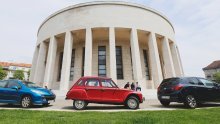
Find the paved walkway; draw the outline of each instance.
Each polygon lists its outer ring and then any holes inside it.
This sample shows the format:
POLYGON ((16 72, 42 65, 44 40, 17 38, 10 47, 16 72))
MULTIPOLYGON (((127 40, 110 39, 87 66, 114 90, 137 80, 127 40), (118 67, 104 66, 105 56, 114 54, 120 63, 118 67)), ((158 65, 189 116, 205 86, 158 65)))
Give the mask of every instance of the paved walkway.
MULTIPOLYGON (((150 100, 149 99, 144 102, 145 103, 140 104, 140 109, 136 110, 131 110, 127 109, 123 106, 117 105, 112 105, 94 104, 89 104, 86 109, 82 111, 94 111, 109 112, 128 111, 141 111, 145 110, 150 111, 165 110, 169 110, 186 109, 184 105, 182 104, 177 103, 173 103, 168 107, 163 107, 158 100, 154 99, 150 100)), ((77 111, 73 109, 72 104, 73 103, 72 100, 65 100, 62 98, 57 97, 56 102, 53 103, 47 107, 37 106, 35 106, 27 110, 36 110, 53 111, 66 111, 75 112, 77 111)), ((19 107, 21 106, 16 105, 10 106, 6 104, 0 104, 0 109, 23 109, 19 107)), ((199 108, 198 109, 210 107, 220 107, 220 104, 209 103, 204 105, 199 108)))

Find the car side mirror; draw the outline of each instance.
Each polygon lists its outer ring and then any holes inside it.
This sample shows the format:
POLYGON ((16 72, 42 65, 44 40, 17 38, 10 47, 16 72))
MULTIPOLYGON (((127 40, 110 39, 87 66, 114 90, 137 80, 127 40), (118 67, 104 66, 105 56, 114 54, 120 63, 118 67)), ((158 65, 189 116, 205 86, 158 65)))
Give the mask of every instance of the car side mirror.
POLYGON ((20 89, 16 86, 12 86, 11 89, 19 90, 17 89, 20 89))
POLYGON ((198 85, 205 85, 201 82, 199 82, 198 85))
POLYGON ((215 88, 216 87, 220 87, 220 84, 216 83, 214 83, 215 88))

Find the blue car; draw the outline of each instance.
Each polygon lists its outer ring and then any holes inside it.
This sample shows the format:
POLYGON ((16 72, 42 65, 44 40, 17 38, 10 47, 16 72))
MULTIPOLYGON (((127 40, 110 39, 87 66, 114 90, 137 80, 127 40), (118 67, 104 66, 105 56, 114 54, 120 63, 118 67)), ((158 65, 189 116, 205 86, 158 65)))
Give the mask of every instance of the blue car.
POLYGON ((21 107, 25 108, 27 108, 31 107, 33 105, 49 105, 51 101, 55 101, 56 95, 50 90, 37 86, 35 83, 31 82, 16 80, 1 80, 0 83, 0 103, 17 104, 21 105, 21 107))

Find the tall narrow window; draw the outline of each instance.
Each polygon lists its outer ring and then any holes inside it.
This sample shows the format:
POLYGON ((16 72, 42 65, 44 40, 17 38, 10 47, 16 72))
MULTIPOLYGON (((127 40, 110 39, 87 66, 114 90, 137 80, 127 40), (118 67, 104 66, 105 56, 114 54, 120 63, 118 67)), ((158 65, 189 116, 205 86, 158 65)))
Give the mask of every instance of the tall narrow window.
POLYGON ((121 46, 116 46, 116 58, 117 72, 117 79, 123 79, 124 78, 123 75, 123 69, 122 56, 122 50, 121 46))
POLYGON ((144 60, 145 67, 145 71, 146 75, 145 75, 147 80, 150 80, 150 74, 148 60, 148 54, 147 50, 143 50, 144 60))
POLYGON ((73 81, 74 75, 74 71, 75 57, 75 49, 73 49, 72 52, 71 62, 70 71, 70 81, 73 81))
POLYGON ((83 47, 82 56, 82 74, 81 74, 83 78, 84 74, 84 69, 85 57, 85 47, 83 47))
POLYGON ((61 79, 61 72, 63 59, 63 52, 61 52, 59 58, 59 66, 58 70, 59 68, 58 72, 58 76, 57 80, 60 81, 61 79))
POLYGON ((106 47, 104 46, 99 46, 98 49, 98 75, 104 77, 106 77, 106 47))
POLYGON ((132 75, 132 79, 134 79, 133 68, 132 56, 132 52, 130 47, 130 52, 131 64, 131 69, 132 75))

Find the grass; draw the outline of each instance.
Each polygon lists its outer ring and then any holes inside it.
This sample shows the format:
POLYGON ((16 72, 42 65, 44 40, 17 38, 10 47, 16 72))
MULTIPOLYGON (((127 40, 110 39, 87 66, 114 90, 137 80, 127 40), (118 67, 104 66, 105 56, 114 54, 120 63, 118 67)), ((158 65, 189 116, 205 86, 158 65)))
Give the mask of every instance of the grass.
POLYGON ((162 111, 149 111, 127 112, 64 112, 46 111, 42 111, 20 110, 0 110, 0 123, 5 124, 60 124, 64 124, 68 123, 75 124, 149 124, 153 123, 160 124, 208 124, 206 123, 215 124, 219 124, 220 120, 220 108, 213 108, 209 109, 205 109, 187 110, 162 111))

